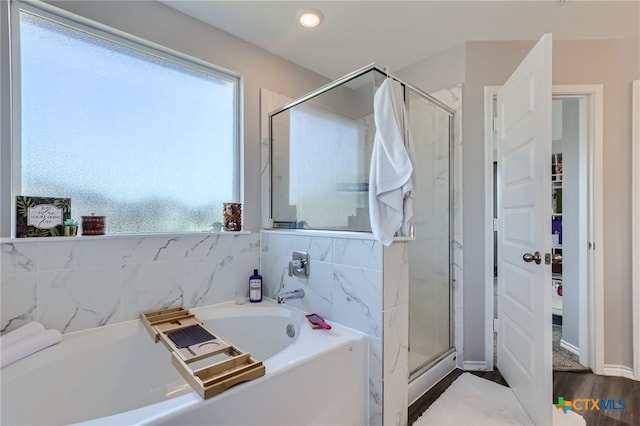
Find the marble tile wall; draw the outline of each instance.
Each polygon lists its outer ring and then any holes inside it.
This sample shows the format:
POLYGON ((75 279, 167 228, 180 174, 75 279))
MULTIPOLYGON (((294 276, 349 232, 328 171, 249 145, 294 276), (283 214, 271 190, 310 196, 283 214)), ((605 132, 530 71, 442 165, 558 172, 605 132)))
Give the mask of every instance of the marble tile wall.
POLYGON ((38 320, 48 327, 70 332, 138 318, 141 312, 164 307, 182 305, 188 308, 234 300, 236 293, 246 294, 248 277, 259 264, 259 233, 222 233, 167 236, 115 236, 17 240, 4 240, 0 245, 1 275, 1 321, 0 332, 10 331, 29 321, 38 320))
POLYGON ((408 263, 407 244, 399 242, 385 248, 368 234, 346 238, 338 233, 327 233, 300 231, 262 231, 261 254, 261 268, 267 297, 274 297, 278 291, 287 291, 301 288, 305 290, 305 298, 285 302, 306 311, 317 313, 328 319, 358 330, 366 334, 369 341, 369 389, 370 425, 388 424, 387 416, 406 420, 407 402, 406 391, 408 376, 408 263), (310 253, 310 274, 309 278, 288 277, 288 265, 294 250, 310 253))
POLYGON ((306 291, 303 299, 287 301, 286 303, 308 312, 315 312, 329 320, 337 322, 367 334, 369 339, 369 385, 370 425, 382 425, 382 328, 383 246, 366 233, 368 239, 351 239, 338 237, 339 233, 310 233, 303 231, 262 231, 261 252, 261 265, 266 295, 273 298, 278 291, 287 291, 301 288, 306 291), (310 274, 308 278, 288 277, 288 265, 294 250, 306 252, 310 255, 310 274))
POLYGON ((409 361, 409 242, 396 242, 384 249, 383 278, 384 282, 383 301, 383 425, 391 425, 402 426, 407 424, 409 361))

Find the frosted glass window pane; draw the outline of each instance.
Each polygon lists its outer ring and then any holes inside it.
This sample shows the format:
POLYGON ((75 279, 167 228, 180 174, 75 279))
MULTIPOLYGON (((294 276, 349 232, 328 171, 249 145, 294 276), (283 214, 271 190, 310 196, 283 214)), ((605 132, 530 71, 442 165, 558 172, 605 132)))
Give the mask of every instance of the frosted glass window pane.
POLYGON ((207 231, 215 221, 222 221, 222 202, 237 201, 237 123, 238 81, 213 70, 209 73, 199 67, 191 67, 168 56, 152 55, 21 10, 20 17, 21 112, 21 195, 71 197, 72 217, 94 213, 107 216, 107 233, 207 231))

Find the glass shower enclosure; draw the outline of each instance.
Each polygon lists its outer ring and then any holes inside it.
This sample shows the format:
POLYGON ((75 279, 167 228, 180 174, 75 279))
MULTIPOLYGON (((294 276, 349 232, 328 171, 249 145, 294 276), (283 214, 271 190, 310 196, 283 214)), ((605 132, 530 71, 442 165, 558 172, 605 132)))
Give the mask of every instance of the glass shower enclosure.
MULTIPOLYGON (((375 132, 373 113, 375 91, 389 74, 373 63, 323 87, 269 114, 270 133, 271 195, 271 216, 274 228, 371 232, 368 205, 368 188, 369 168, 375 132)), ((405 94, 405 102, 414 143, 416 184, 414 192, 414 215, 411 222, 415 228, 415 239, 409 243, 409 364, 412 378, 418 376, 445 355, 453 351, 452 280, 452 167, 451 149, 453 110, 415 87, 401 81, 405 94)))
POLYGON ((415 170, 417 181, 414 199, 414 215, 411 222, 415 228, 415 240, 409 243, 409 365, 411 378, 416 377, 453 350, 453 321, 452 274, 453 256, 452 249, 453 221, 452 217, 453 191, 452 173, 453 167, 451 146, 453 122, 453 112, 412 90, 408 90, 405 99, 409 116, 409 123, 413 137, 417 166, 415 170))

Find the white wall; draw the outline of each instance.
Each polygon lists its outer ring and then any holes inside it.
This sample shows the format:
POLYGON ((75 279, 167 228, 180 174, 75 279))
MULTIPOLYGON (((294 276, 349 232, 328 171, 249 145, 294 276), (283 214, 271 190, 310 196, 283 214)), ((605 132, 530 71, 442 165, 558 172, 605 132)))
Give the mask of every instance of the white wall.
POLYGON ((427 93, 431 93, 441 90, 457 86, 464 81, 465 63, 465 43, 460 43, 452 47, 435 55, 431 56, 401 70, 390 70, 407 82, 419 88, 427 93))

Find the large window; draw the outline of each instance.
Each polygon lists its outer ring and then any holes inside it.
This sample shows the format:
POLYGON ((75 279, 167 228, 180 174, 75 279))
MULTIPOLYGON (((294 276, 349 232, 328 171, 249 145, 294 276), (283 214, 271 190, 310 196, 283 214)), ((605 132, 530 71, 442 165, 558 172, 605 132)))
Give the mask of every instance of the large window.
POLYGON ((71 215, 77 218, 94 213, 107 216, 107 233, 129 233, 209 231, 214 223, 222 221, 222 202, 238 201, 240 124, 240 77, 194 60, 98 29, 86 22, 78 23, 75 19, 17 4, 13 11, 12 43, 14 114, 14 195, 64 197, 71 197, 71 215))

